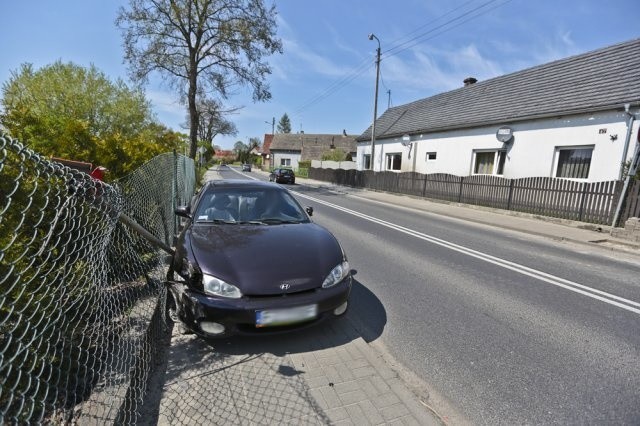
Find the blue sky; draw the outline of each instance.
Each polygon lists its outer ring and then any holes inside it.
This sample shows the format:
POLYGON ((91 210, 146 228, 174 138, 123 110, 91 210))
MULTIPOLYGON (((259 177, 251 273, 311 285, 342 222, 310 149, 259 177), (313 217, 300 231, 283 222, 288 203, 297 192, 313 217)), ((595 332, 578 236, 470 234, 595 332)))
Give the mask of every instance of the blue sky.
MULTIPOLYGON (((318 133, 347 133, 358 135, 365 131, 372 121, 375 78, 374 56, 377 44, 366 36, 372 32, 380 39, 382 54, 378 116, 390 106, 397 106, 460 87, 465 78, 471 76, 483 80, 639 37, 637 0, 450 0, 444 1, 384 0, 277 0, 278 32, 284 44, 284 54, 268 58, 274 72, 268 77, 273 99, 266 103, 253 103, 247 90, 239 89, 227 102, 230 107, 244 107, 231 117, 238 129, 238 136, 217 138, 213 143, 229 149, 236 142, 270 133, 272 116, 278 121, 285 112, 290 116, 293 132, 318 133)), ((114 23, 118 7, 127 4, 127 0, 31 0, 23 2, 0 0, 0 84, 6 82, 22 63, 28 62, 39 68, 59 59, 83 66, 93 64, 112 79, 121 78, 128 80, 126 65, 122 61, 123 54, 121 34, 114 23)), ((177 131, 188 132, 180 126, 186 121, 186 109, 177 102, 177 96, 156 77, 146 88, 147 97, 152 101, 158 120, 177 131)))

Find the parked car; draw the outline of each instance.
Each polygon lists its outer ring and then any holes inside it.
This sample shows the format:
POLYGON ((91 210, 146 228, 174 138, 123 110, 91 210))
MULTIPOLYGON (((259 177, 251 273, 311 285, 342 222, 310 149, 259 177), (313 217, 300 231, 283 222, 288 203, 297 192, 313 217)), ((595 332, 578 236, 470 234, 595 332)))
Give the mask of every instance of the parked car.
POLYGON ((269 177, 269 181, 279 183, 286 183, 295 184, 295 175, 293 170, 285 168, 276 168, 270 173, 269 177))
POLYGON ((251 164, 248 164, 246 163, 242 165, 242 171, 245 172, 251 172, 252 168, 251 164))
POLYGON ((170 317, 186 328, 204 337, 221 337, 237 334, 250 334, 284 331, 314 324, 324 319, 343 315, 347 310, 352 281, 349 263, 337 239, 325 228, 311 221, 312 208, 303 209, 289 191, 273 183, 242 180, 218 180, 207 182, 195 198, 191 206, 177 207, 176 214, 187 219, 185 227, 179 235, 168 275, 169 290, 167 303, 170 317))

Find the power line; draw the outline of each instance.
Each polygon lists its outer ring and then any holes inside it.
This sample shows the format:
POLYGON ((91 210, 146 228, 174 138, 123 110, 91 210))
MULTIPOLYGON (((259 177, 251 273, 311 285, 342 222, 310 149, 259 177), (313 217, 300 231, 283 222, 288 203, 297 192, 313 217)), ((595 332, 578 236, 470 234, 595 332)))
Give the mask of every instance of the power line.
POLYGON ((368 58, 355 68, 346 76, 334 82, 325 89, 316 95, 304 104, 295 110, 293 114, 298 114, 308 107, 314 104, 336 92, 362 74, 370 68, 369 58, 368 58))
MULTIPOLYGON (((441 31, 434 34, 427 38, 422 38, 437 30, 458 20, 463 16, 458 17, 451 20, 420 36, 419 36, 402 44, 404 45, 415 40, 416 42, 398 50, 399 46, 394 47, 386 52, 385 58, 395 56, 425 41, 430 40, 444 33, 460 26, 474 19, 500 7, 501 7, 513 0, 507 0, 503 2, 468 18, 454 25, 444 29, 441 31), (396 50, 394 52, 389 54, 392 50, 396 50)), ((487 5, 496 1, 497 0, 490 0, 472 11, 473 12, 487 5)), ((464 16, 469 15, 466 12, 464 16)))
MULTIPOLYGON (((480 5, 437 26, 433 28, 426 32, 414 37, 391 48, 384 52, 386 54, 390 54, 396 50, 400 49, 398 53, 407 49, 402 47, 412 42, 420 39, 444 27, 469 15, 498 0, 488 0, 480 5)), ((431 22, 434 23, 441 19, 439 18, 431 22)), ((414 30, 411 34, 417 32, 414 30)), ((474 17, 481 16, 480 14, 474 17)), ((468 2, 463 5, 469 4, 468 2)), ((414 44, 409 47, 415 46, 414 44)), ((424 28, 424 26, 420 28, 424 28)))
MULTIPOLYGON (((500 0, 488 0, 480 5, 453 18, 423 33, 409 39, 383 52, 382 53, 382 59, 389 57, 395 56, 423 42, 434 38, 461 25, 500 7, 512 1, 513 0, 507 0, 501 3, 474 15, 472 14, 500 0), (456 25, 450 26, 453 22, 461 21, 456 25), (467 16, 470 18, 459 21, 467 16)), ((346 76, 334 82, 294 111, 294 114, 299 115, 302 111, 328 97, 343 88, 349 83, 369 69, 372 65, 369 58, 364 60, 346 76)), ((414 30, 397 40, 401 40, 406 37, 419 31, 424 28, 461 9, 475 0, 470 0, 466 2, 424 25, 414 30)))

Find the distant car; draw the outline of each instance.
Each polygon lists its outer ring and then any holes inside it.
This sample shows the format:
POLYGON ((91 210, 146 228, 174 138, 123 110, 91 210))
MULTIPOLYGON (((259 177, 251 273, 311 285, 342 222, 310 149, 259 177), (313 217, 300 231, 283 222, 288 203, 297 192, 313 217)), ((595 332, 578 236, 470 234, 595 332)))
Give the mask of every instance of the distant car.
POLYGON ((284 168, 276 168, 270 173, 269 177, 269 181, 279 183, 284 183, 295 184, 295 175, 293 170, 284 168))
POLYGON ((243 164, 242 167, 242 171, 245 172, 251 172, 252 167, 251 164, 243 164))
POLYGON ((205 337, 224 337, 236 334, 257 334, 285 331, 317 323, 321 320, 343 315, 347 310, 352 283, 351 270, 343 250, 334 235, 309 219, 314 210, 310 206, 305 211, 287 189, 272 183, 242 180, 217 180, 208 182, 196 196, 192 207, 184 206, 176 208, 176 214, 189 220, 177 240, 175 252, 168 274, 169 289, 167 303, 170 318, 183 327, 205 337))

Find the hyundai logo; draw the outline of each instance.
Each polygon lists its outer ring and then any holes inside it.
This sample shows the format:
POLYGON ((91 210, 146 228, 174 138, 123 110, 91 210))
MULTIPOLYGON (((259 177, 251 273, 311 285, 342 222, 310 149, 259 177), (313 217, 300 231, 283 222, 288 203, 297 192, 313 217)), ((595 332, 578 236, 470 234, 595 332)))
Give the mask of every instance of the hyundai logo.
POLYGON ((284 283, 280 285, 280 289, 285 290, 289 289, 290 288, 290 284, 286 283, 284 283))

